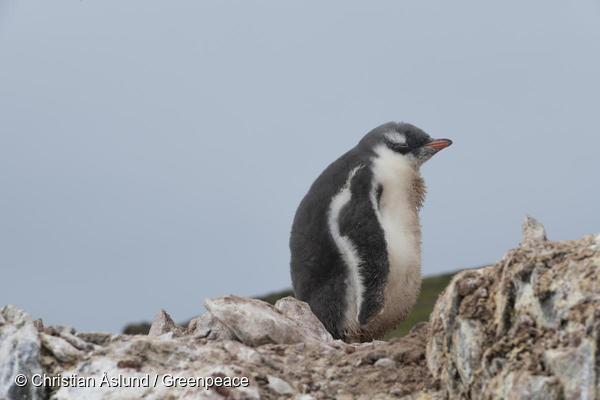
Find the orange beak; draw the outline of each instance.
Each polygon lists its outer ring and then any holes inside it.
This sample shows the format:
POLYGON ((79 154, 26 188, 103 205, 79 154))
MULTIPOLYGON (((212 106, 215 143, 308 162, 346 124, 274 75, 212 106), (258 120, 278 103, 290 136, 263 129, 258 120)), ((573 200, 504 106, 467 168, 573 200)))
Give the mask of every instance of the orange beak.
POLYGON ((447 147, 451 145, 452 141, 448 139, 436 139, 424 145, 424 147, 427 147, 432 148, 438 151, 447 147))

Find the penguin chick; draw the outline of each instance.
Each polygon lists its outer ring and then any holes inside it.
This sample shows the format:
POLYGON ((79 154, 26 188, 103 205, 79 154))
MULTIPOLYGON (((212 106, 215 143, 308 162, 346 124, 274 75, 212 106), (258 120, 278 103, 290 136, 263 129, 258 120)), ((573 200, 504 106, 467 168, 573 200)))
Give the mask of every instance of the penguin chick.
POLYGON ((326 168, 312 185, 300 204, 295 215, 290 238, 292 284, 297 298, 308 303, 314 313, 334 337, 348 342, 367 341, 381 337, 406 317, 416 301, 421 286, 421 233, 418 212, 424 199, 426 189, 419 171, 421 165, 439 151, 453 143, 447 139, 433 139, 425 132, 410 124, 390 122, 380 126, 367 133, 357 145, 326 168))

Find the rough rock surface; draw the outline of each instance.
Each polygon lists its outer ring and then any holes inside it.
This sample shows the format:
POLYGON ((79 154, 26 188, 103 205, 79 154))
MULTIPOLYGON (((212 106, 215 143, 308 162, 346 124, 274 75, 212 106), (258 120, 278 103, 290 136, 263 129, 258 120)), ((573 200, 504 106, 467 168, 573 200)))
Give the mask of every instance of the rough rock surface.
POLYGON ((430 318, 431 333, 427 346, 427 363, 434 377, 440 380, 445 396, 452 398, 492 399, 515 398, 554 399, 600 399, 600 355, 598 346, 600 342, 600 236, 588 236, 579 240, 560 242, 547 241, 543 226, 528 216, 523 225, 522 247, 508 251, 502 260, 489 267, 461 272, 455 276, 438 300, 430 318))
POLYGON ((289 297, 281 299, 273 307, 263 301, 230 295, 225 297, 206 300, 205 305, 209 313, 213 315, 219 322, 227 327, 238 340, 252 346, 258 346, 269 343, 288 344, 303 342, 311 343, 332 342, 333 338, 311 311, 308 304, 289 297))
POLYGON ((425 344, 428 328, 427 324, 419 324, 406 337, 386 342, 351 344, 333 340, 305 303, 289 298, 282 299, 273 307, 261 301, 233 296, 208 300, 206 305, 209 312, 191 322, 187 329, 177 326, 165 311, 158 312, 149 335, 114 335, 103 333, 77 333, 69 327, 50 327, 35 329, 31 317, 11 305, 2 310, 3 324, 0 328, 0 337, 17 332, 21 325, 13 325, 12 313, 18 313, 27 324, 27 331, 17 335, 20 341, 35 344, 20 348, 8 348, 10 343, 5 340, 0 345, 7 358, 0 358, 2 377, 0 385, 0 399, 47 398, 55 400, 80 399, 282 399, 393 399, 419 392, 422 399, 432 399, 427 388, 434 387, 425 362, 425 344), (50 376, 60 375, 68 379, 91 378, 96 385, 61 385, 38 389, 28 385, 20 389, 29 391, 27 396, 13 390, 14 374, 24 373, 30 377, 43 371, 50 376), (187 378, 204 377, 249 377, 248 387, 171 387, 170 376, 187 378), (29 360, 24 365, 18 363, 23 359, 29 360))
POLYGON ((39 357, 41 345, 41 341, 33 320, 29 315, 12 305, 7 305, 0 310, 0 399, 40 399, 45 397, 45 390, 31 386, 20 387, 15 384, 14 379, 19 374, 31 375, 43 372, 39 357))
POLYGON ((287 399, 304 400, 327 399, 385 399, 422 400, 466 398, 477 399, 600 399, 600 235, 564 242, 548 242, 542 225, 528 217, 523 226, 522 247, 509 251, 502 260, 492 266, 458 273, 438 300, 429 322, 417 324, 404 338, 350 345, 333 339, 305 303, 289 298, 282 299, 275 306, 256 300, 233 296, 206 300, 207 313, 191 321, 187 328, 179 327, 163 309, 157 313, 149 335, 119 335, 104 333, 79 333, 67 326, 45 326, 11 304, 0 309, 0 399, 260 399, 287 399), (223 379, 247 376, 249 385, 191 387, 188 381, 172 385, 174 378, 198 378, 223 379), (61 376, 63 381, 37 387, 31 384, 32 376, 45 373, 49 377, 61 376), (14 382, 18 374, 26 375, 30 382, 21 388, 14 382))

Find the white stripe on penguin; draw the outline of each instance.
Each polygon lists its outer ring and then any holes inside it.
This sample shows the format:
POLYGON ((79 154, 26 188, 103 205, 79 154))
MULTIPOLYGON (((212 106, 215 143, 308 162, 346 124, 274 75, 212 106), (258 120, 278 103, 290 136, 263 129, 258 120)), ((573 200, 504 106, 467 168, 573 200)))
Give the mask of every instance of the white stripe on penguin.
POLYGON ((346 299, 347 308, 345 313, 347 321, 357 322, 361 309, 364 286, 359 270, 359 266, 362 262, 352 241, 346 236, 341 235, 338 221, 340 213, 343 208, 351 199, 351 182, 354 175, 364 166, 360 165, 352 170, 348 176, 344 185, 338 193, 333 198, 330 204, 328 218, 328 227, 341 256, 348 268, 346 299))

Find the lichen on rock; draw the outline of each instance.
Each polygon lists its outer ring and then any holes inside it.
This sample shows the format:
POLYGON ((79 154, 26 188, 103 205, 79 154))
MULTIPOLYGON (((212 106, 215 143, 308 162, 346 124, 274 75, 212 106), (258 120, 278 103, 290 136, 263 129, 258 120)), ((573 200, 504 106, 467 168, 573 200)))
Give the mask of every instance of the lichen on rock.
POLYGON ((555 242, 547 240, 544 227, 532 218, 526 217, 523 227, 522 247, 508 251, 502 260, 489 267, 458 273, 440 296, 430 317, 431 333, 427 345, 427 359, 429 368, 434 377, 440 380, 446 397, 455 398, 500 399, 504 398, 575 399, 600 399, 600 390, 598 386, 600 325, 600 249, 595 244, 595 236, 590 235, 578 240, 555 242))

